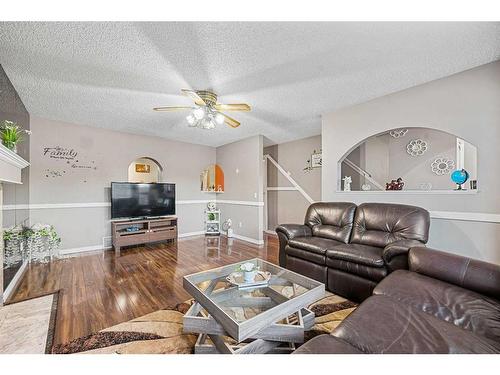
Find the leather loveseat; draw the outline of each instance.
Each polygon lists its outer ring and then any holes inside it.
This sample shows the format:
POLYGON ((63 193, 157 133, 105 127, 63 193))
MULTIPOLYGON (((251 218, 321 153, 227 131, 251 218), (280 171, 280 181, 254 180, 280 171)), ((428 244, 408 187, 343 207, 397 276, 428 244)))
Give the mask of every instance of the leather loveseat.
POLYGON ((365 203, 357 206, 353 203, 343 202, 319 202, 313 204, 308 208, 303 225, 297 224, 289 224, 279 225, 276 230, 280 242, 279 261, 281 266, 317 280, 325 284, 330 291, 354 301, 361 301, 369 297, 377 284, 392 271, 407 268, 407 254, 410 247, 421 246, 427 242, 430 220, 428 212, 421 208, 407 205, 376 203, 365 203))
POLYGON ((367 354, 400 353, 438 354, 453 353, 500 353, 500 266, 452 254, 426 248, 410 248, 409 257, 409 270, 399 270, 392 273, 377 285, 372 295, 362 303, 329 335, 316 336, 293 353, 367 354))

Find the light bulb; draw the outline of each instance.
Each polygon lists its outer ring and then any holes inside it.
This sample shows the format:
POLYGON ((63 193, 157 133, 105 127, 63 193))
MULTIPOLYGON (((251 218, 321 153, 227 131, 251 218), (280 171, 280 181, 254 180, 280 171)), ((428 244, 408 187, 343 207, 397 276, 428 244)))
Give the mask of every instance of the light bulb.
POLYGON ((216 113, 215 118, 215 122, 220 125, 222 125, 223 124, 225 119, 224 114, 223 116, 220 112, 216 113))
POLYGON ((186 118, 187 121, 190 126, 194 125, 194 124, 196 121, 196 119, 194 115, 193 114, 189 114, 186 118))
POLYGON ((200 107, 197 107, 193 112, 194 117, 199 120, 200 120, 204 117, 205 113, 204 109, 200 107))

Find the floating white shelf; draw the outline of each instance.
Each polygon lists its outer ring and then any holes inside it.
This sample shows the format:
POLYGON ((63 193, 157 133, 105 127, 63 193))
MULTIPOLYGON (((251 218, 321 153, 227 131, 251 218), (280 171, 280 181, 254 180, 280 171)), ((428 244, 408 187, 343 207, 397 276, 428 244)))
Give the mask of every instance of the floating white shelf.
POLYGON ((21 184, 21 170, 26 167, 27 167, 31 164, 25 160, 21 157, 0 143, 0 181, 21 184))
POLYGON ((225 192, 223 191, 215 191, 205 190, 201 190, 202 193, 212 193, 221 194, 225 192))

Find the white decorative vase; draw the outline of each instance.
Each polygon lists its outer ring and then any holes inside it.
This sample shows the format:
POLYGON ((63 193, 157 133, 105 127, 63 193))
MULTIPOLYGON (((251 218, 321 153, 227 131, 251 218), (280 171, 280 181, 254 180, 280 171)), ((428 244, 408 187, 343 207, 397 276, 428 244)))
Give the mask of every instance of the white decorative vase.
POLYGON ((255 271, 245 271, 244 274, 244 281, 248 283, 256 281, 255 280, 255 278, 257 271, 253 270, 255 271))

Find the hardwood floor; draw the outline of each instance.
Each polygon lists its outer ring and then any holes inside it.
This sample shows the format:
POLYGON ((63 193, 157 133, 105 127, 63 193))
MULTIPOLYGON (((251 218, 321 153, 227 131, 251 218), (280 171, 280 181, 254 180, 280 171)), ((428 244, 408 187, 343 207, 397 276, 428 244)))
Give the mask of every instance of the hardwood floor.
POLYGON ((57 317, 55 343, 63 343, 105 328, 181 302, 191 298, 183 289, 181 278, 185 275, 251 258, 258 257, 274 263, 278 263, 278 241, 275 237, 265 235, 265 245, 260 247, 243 241, 221 237, 220 251, 208 247, 204 236, 180 239, 177 244, 162 244, 124 249, 121 257, 115 258, 113 250, 60 259, 48 264, 34 264, 30 265, 17 291, 9 301, 10 303, 61 289, 61 299, 57 317))

